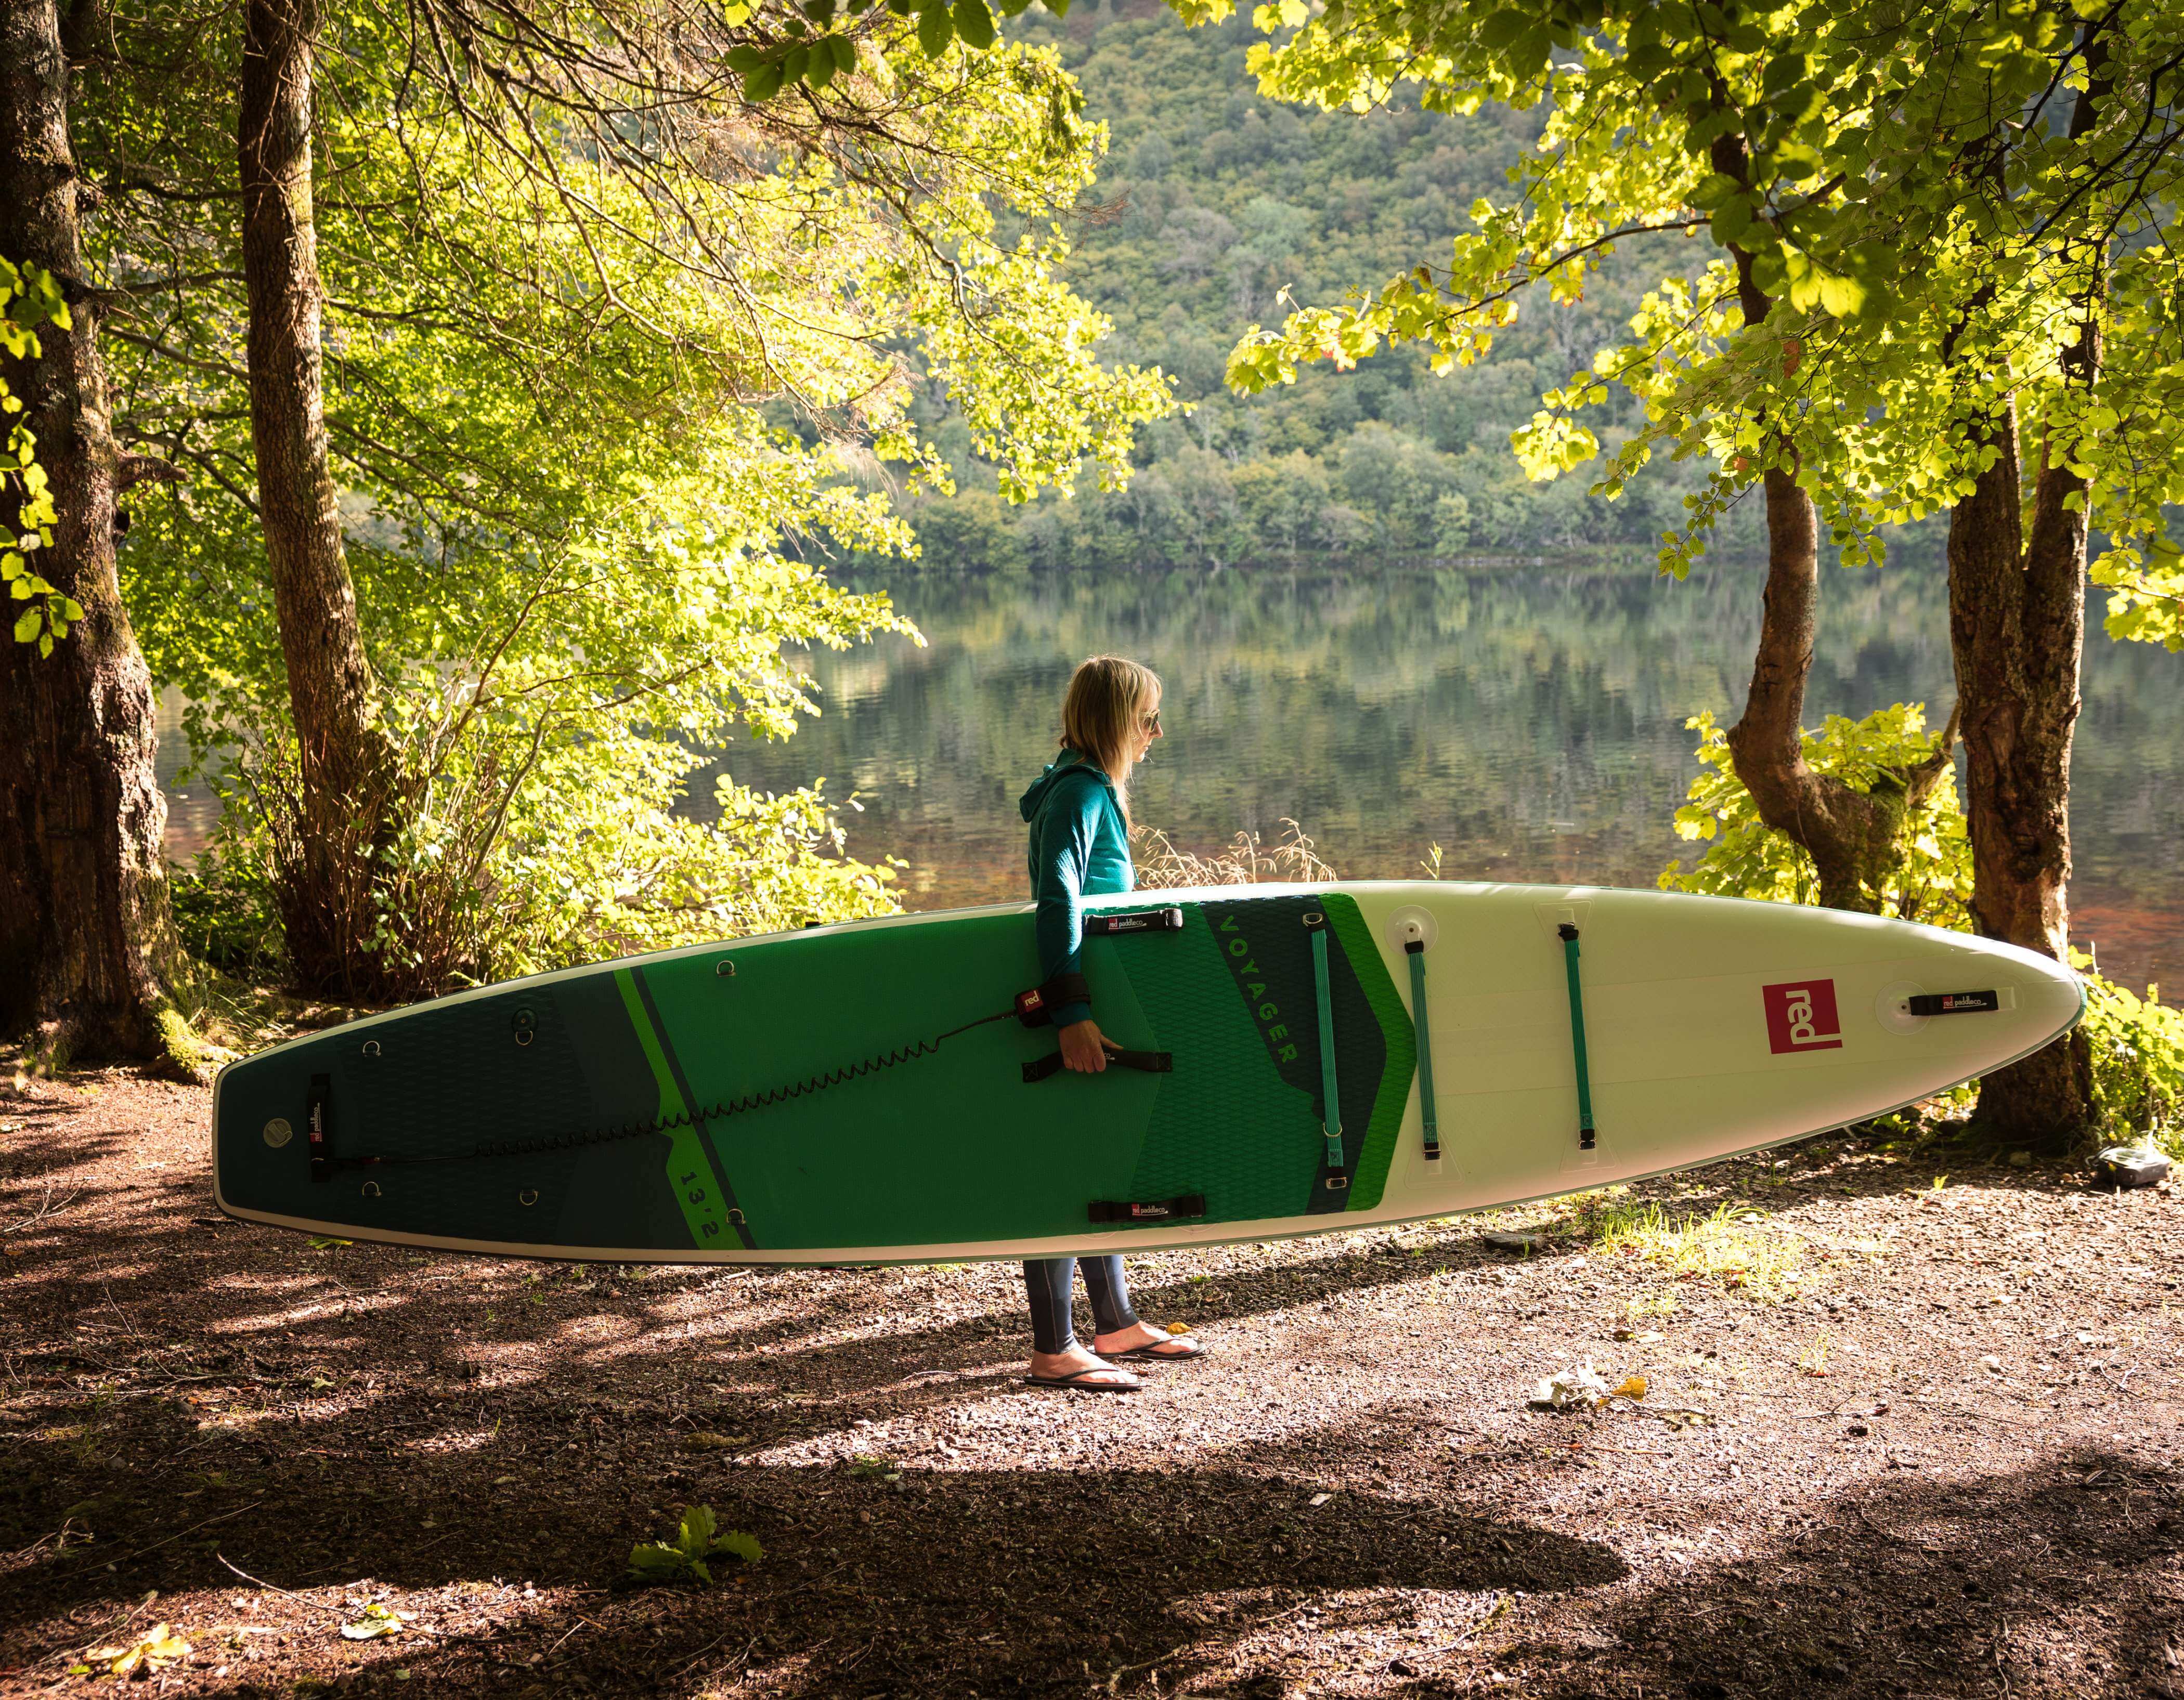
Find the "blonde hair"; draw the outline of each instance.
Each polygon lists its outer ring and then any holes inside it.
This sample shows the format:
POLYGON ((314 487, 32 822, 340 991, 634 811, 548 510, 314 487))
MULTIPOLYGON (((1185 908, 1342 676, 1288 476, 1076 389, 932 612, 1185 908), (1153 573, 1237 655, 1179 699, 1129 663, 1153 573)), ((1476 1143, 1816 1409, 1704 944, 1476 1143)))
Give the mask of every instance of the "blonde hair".
POLYGON ((1082 662, 1071 678, 1062 708, 1061 744, 1089 758, 1108 774, 1127 825, 1129 821, 1128 781, 1134 736, 1140 730, 1144 716, 1156 710, 1162 695, 1162 681, 1153 671, 1137 663, 1117 656, 1097 656, 1082 662))

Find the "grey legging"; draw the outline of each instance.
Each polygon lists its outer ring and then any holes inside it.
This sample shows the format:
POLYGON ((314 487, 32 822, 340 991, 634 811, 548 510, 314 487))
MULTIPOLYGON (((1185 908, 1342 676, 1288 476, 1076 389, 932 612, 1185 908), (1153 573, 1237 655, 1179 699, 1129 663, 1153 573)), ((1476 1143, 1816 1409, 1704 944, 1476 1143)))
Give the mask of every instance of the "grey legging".
MULTIPOLYGON (((1075 1344, 1072 1319, 1073 1274, 1080 1261, 1072 1257, 1026 1261, 1024 1267, 1035 1352, 1058 1354, 1071 1349, 1075 1344)), ((1084 1283, 1094 1313, 1096 1334, 1112 1334, 1129 1326, 1139 1319, 1131 1307, 1122 1257, 1112 1255, 1082 1259, 1084 1283)))

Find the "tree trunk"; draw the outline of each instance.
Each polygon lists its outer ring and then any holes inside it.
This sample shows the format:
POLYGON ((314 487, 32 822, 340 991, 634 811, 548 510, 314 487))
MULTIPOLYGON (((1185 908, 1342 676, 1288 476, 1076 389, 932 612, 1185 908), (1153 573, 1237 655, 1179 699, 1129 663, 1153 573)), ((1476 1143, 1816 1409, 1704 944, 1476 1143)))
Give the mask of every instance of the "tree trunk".
POLYGON ((1930 793, 1950 761, 1951 733, 1946 729, 1934 755, 1914 765, 1884 773, 1867 792, 1814 770, 1804 759, 1801 722, 1817 626, 1819 564, 1817 516, 1810 497, 1789 472, 1777 469, 1765 473, 1769 570, 1763 599, 1762 628, 1744 714, 1726 736, 1734 764, 1764 822, 1803 847, 1814 860, 1824 905, 1867 913, 1880 912, 1886 881, 1903 859, 1901 836, 1906 815, 1930 793))
MULTIPOLYGON (((1867 792, 1814 770, 1803 758, 1802 717, 1817 631, 1819 580, 1818 519, 1812 497, 1791 469, 1777 467, 1763 474, 1769 558, 1760 636, 1743 715, 1725 735, 1736 773, 1749 792, 1763 823, 1802 847, 1814 859, 1823 905, 1866 913, 1880 912, 1886 879, 1902 861, 1901 836, 1906 815, 1929 795, 1951 762, 1952 730, 1945 729, 1932 756, 1915 764, 1884 772, 1867 792)), ((1763 323, 1773 303, 1753 282, 1749 254, 1732 247, 1738 270, 1741 308, 1747 329, 1763 323)), ((1743 180, 1748 170, 1743 137, 1734 134, 1717 140, 1711 153, 1717 169, 1743 180)))
MULTIPOLYGON (((2014 403, 2008 403, 1987 440, 1996 459, 1977 479, 1974 493, 1953 508, 1948 541, 1952 641, 1967 758, 1967 819, 1975 872, 1971 910, 1979 932, 2067 963, 2070 763, 2077 715, 2084 607, 2086 481, 2048 457, 2036 480, 2029 547, 2022 536, 2020 464, 2014 403)), ((1996 1140, 2054 1153, 2070 1149, 2096 1126, 2088 1041, 2081 1031, 1983 1080, 1975 1127, 1996 1140)), ((2067 356, 2090 381, 2098 365, 2098 332, 2091 325, 2067 356)))
POLYGON ((373 852, 383 841, 392 767, 348 568, 324 415, 321 340, 322 292, 316 260, 313 202, 312 111, 316 0, 249 0, 246 7, 238 140, 253 436, 263 526, 298 744, 299 804, 291 865, 283 873, 282 908, 290 959, 301 984, 322 993, 356 996, 368 992, 378 973, 370 951, 373 852))
MULTIPOLYGON (((1971 909, 1978 931, 2068 964, 2069 772, 2080 700, 2089 486, 2052 443, 2043 445, 2028 544, 2023 532, 2020 451, 2014 400, 2005 403, 1983 441, 1996 457, 1952 513, 1948 543, 1952 641, 1967 754, 1967 821, 1975 872, 1971 909)), ((2031 1056, 1983 1078, 1973 1126, 1994 1140, 2059 1155, 2098 1128, 2088 1037, 2080 1029, 2031 1056)), ((2105 253, 2095 246, 2079 335, 2059 358, 2064 385, 2090 390, 2099 381, 2102 358, 2098 309, 2105 292, 2105 253)), ((2080 37, 2089 79, 2075 100, 2069 135, 2074 143, 2088 133, 2113 90, 2104 19, 2086 24, 2080 37)))
POLYGON ((188 1044, 164 1004, 153 958, 169 934, 162 840, 166 809, 155 778, 152 683, 120 599, 114 551, 117 458, 96 336, 100 306, 83 281, 75 171, 69 133, 70 74, 56 0, 0 0, 0 253, 50 271, 62 283, 72 322, 38 327, 39 358, 7 364, 6 382, 20 400, 58 509, 53 546, 33 558, 36 571, 83 608, 84 619, 45 656, 0 628, 0 1033, 29 1036, 56 1066, 71 1054, 172 1058, 188 1044))

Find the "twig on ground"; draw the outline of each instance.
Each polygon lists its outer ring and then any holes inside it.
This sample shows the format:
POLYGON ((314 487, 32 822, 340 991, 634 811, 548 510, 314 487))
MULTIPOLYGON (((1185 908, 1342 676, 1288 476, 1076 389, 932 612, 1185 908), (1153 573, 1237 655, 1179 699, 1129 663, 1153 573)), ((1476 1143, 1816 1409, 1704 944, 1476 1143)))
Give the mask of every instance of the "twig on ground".
POLYGON ((1118 1667, 1110 1674, 1106 1685, 1106 1691, 1111 1696, 1119 1693, 1119 1683, 1125 1675, 1165 1664, 1186 1650, 1190 1643, 1184 1642, 1150 1659, 1118 1667))
MULTIPOLYGON (((728 1638, 729 1631, 724 1631, 671 1675, 670 1681, 678 1678, 699 1664, 706 1654, 728 1638)), ((755 1635, 741 1653, 734 1656, 731 1667, 748 1660, 750 1652, 756 1645, 758 1637, 755 1635)))
POLYGON ((120 1558, 108 1559, 97 1553, 91 1555, 94 1562, 112 1568, 133 1560, 169 1545, 202 1528, 239 1516, 265 1503, 262 1500, 199 1522, 152 1544, 124 1555, 120 1558))
POLYGON ((0 1234, 11 1234, 37 1224, 67 1209, 79 1197, 82 1196, 81 1189, 70 1194, 58 1204, 51 1203, 53 1186, 49 1180, 40 1204, 27 1216, 17 1221, 0 1226, 0 1234))
POLYGON ((342 1608, 331 1606, 309 1599, 306 1595, 271 1584, 242 1569, 226 1558, 224 1553, 215 1552, 214 1556, 223 1566, 239 1577, 271 1592, 295 1599, 314 1608, 329 1612, 338 1619, 346 1620, 347 1614, 342 1608))
POLYGON ((576 1624, 548 1649, 545 1657, 550 1658, 554 1653, 582 1627, 589 1626, 598 1631, 601 1626, 580 1615, 576 1624))

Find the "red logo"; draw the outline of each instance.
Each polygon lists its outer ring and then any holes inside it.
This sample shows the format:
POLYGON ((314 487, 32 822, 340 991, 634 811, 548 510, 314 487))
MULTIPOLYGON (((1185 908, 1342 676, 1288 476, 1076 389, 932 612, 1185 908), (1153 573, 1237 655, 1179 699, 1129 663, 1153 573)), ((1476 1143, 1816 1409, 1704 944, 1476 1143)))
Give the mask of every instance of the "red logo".
POLYGON ((1763 986, 1771 1052, 1777 1054, 1841 1047, 1836 991, 1831 978, 1763 986))

